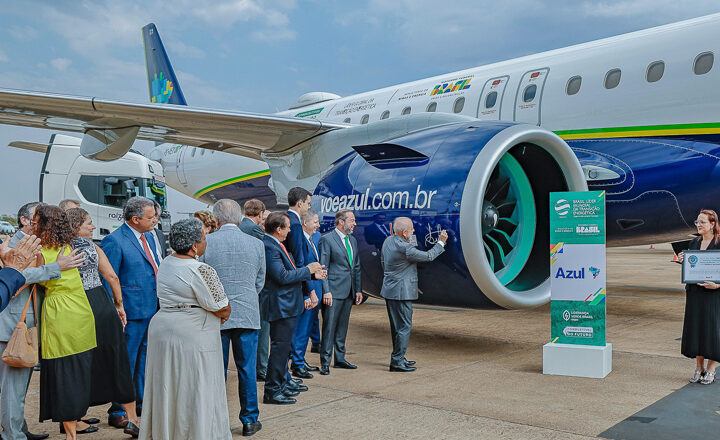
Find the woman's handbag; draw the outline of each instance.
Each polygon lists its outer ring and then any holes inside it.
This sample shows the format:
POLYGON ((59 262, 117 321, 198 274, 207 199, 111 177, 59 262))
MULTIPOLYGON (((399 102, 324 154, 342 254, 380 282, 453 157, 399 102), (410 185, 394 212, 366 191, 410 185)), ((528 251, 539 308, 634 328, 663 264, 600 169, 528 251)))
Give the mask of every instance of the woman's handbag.
POLYGON ((34 367, 38 362, 38 340, 37 325, 29 329, 25 322, 27 312, 31 301, 33 302, 35 322, 37 323, 36 294, 37 285, 34 285, 20 319, 13 332, 2 355, 2 361, 11 367, 24 368, 34 367))

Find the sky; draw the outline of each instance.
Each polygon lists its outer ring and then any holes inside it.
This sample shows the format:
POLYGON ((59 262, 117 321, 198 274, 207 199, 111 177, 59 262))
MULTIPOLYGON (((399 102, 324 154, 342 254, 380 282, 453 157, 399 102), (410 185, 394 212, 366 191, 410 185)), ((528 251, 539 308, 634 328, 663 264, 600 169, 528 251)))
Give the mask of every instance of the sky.
MULTIPOLYGON (((718 12, 718 1, 636 0, 505 0, 501 2, 484 0, 368 0, 364 1, 272 0, 75 1, 71 2, 0 0, 0 88, 24 89, 144 103, 148 98, 141 28, 149 22, 155 22, 190 106, 269 113, 287 109, 300 95, 312 91, 326 91, 344 96, 472 67, 718 12)), ((12 140, 47 142, 51 131, 0 125, 0 213, 14 213, 23 202, 37 199, 42 154, 7 147, 12 140)), ((169 206, 174 215, 202 208, 207 205, 170 190, 169 206)), ((149 143, 138 143, 135 147, 145 152, 152 147, 149 143)))

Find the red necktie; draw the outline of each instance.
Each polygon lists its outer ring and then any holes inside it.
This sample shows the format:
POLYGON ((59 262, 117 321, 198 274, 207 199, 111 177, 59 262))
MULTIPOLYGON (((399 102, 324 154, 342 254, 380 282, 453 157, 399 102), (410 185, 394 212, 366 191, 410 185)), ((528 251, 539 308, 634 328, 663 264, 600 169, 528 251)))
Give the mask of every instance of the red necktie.
POLYGON ((142 242, 144 251, 150 261, 156 277, 158 269, 154 258, 151 252, 144 234, 140 234, 142 235, 140 237, 142 242))
POLYGON ((293 267, 293 268, 297 269, 292 259, 287 251, 285 247, 282 243, 279 243, 282 249, 290 261, 293 267))

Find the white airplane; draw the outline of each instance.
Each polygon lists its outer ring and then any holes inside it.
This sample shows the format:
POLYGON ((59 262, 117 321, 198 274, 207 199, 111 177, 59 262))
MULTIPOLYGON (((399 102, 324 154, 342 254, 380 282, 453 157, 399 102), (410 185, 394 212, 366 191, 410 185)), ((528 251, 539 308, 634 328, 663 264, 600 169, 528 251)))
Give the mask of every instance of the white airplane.
POLYGON ((426 266, 418 273, 423 302, 466 307, 533 307, 549 301, 548 234, 549 191, 597 189, 607 191, 607 235, 610 246, 685 240, 699 209, 716 205, 720 195, 719 101, 714 95, 720 88, 720 72, 714 61, 714 42, 720 40, 720 14, 704 17, 376 90, 343 98, 323 91, 303 95, 290 110, 271 115, 201 109, 176 105, 185 102, 153 25, 145 27, 152 104, 142 104, 0 89, 0 123, 83 132, 82 154, 104 161, 122 156, 137 138, 165 143, 151 157, 164 163, 168 184, 195 197, 246 199, 271 189, 280 203, 291 187, 301 186, 311 190, 324 227, 330 229, 334 213, 345 207, 357 211, 365 292, 377 295, 382 277, 377 249, 389 232, 388 223, 399 214, 412 217, 427 246, 435 240, 439 228, 450 230, 451 242, 437 263, 426 266))

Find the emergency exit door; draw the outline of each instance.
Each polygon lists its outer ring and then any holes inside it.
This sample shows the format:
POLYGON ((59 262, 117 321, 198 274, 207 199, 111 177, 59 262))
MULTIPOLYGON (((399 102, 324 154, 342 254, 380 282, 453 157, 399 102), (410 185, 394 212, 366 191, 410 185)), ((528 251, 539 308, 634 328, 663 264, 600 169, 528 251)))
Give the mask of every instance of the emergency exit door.
POLYGON ((548 68, 542 68, 529 71, 524 74, 521 79, 516 93, 514 115, 514 121, 536 125, 540 125, 541 121, 541 111, 542 95, 544 87, 549 70, 548 68))
POLYGON ((498 120, 501 118, 502 102, 505 90, 509 77, 507 76, 503 76, 490 79, 485 83, 478 105, 476 118, 483 120, 498 120))

